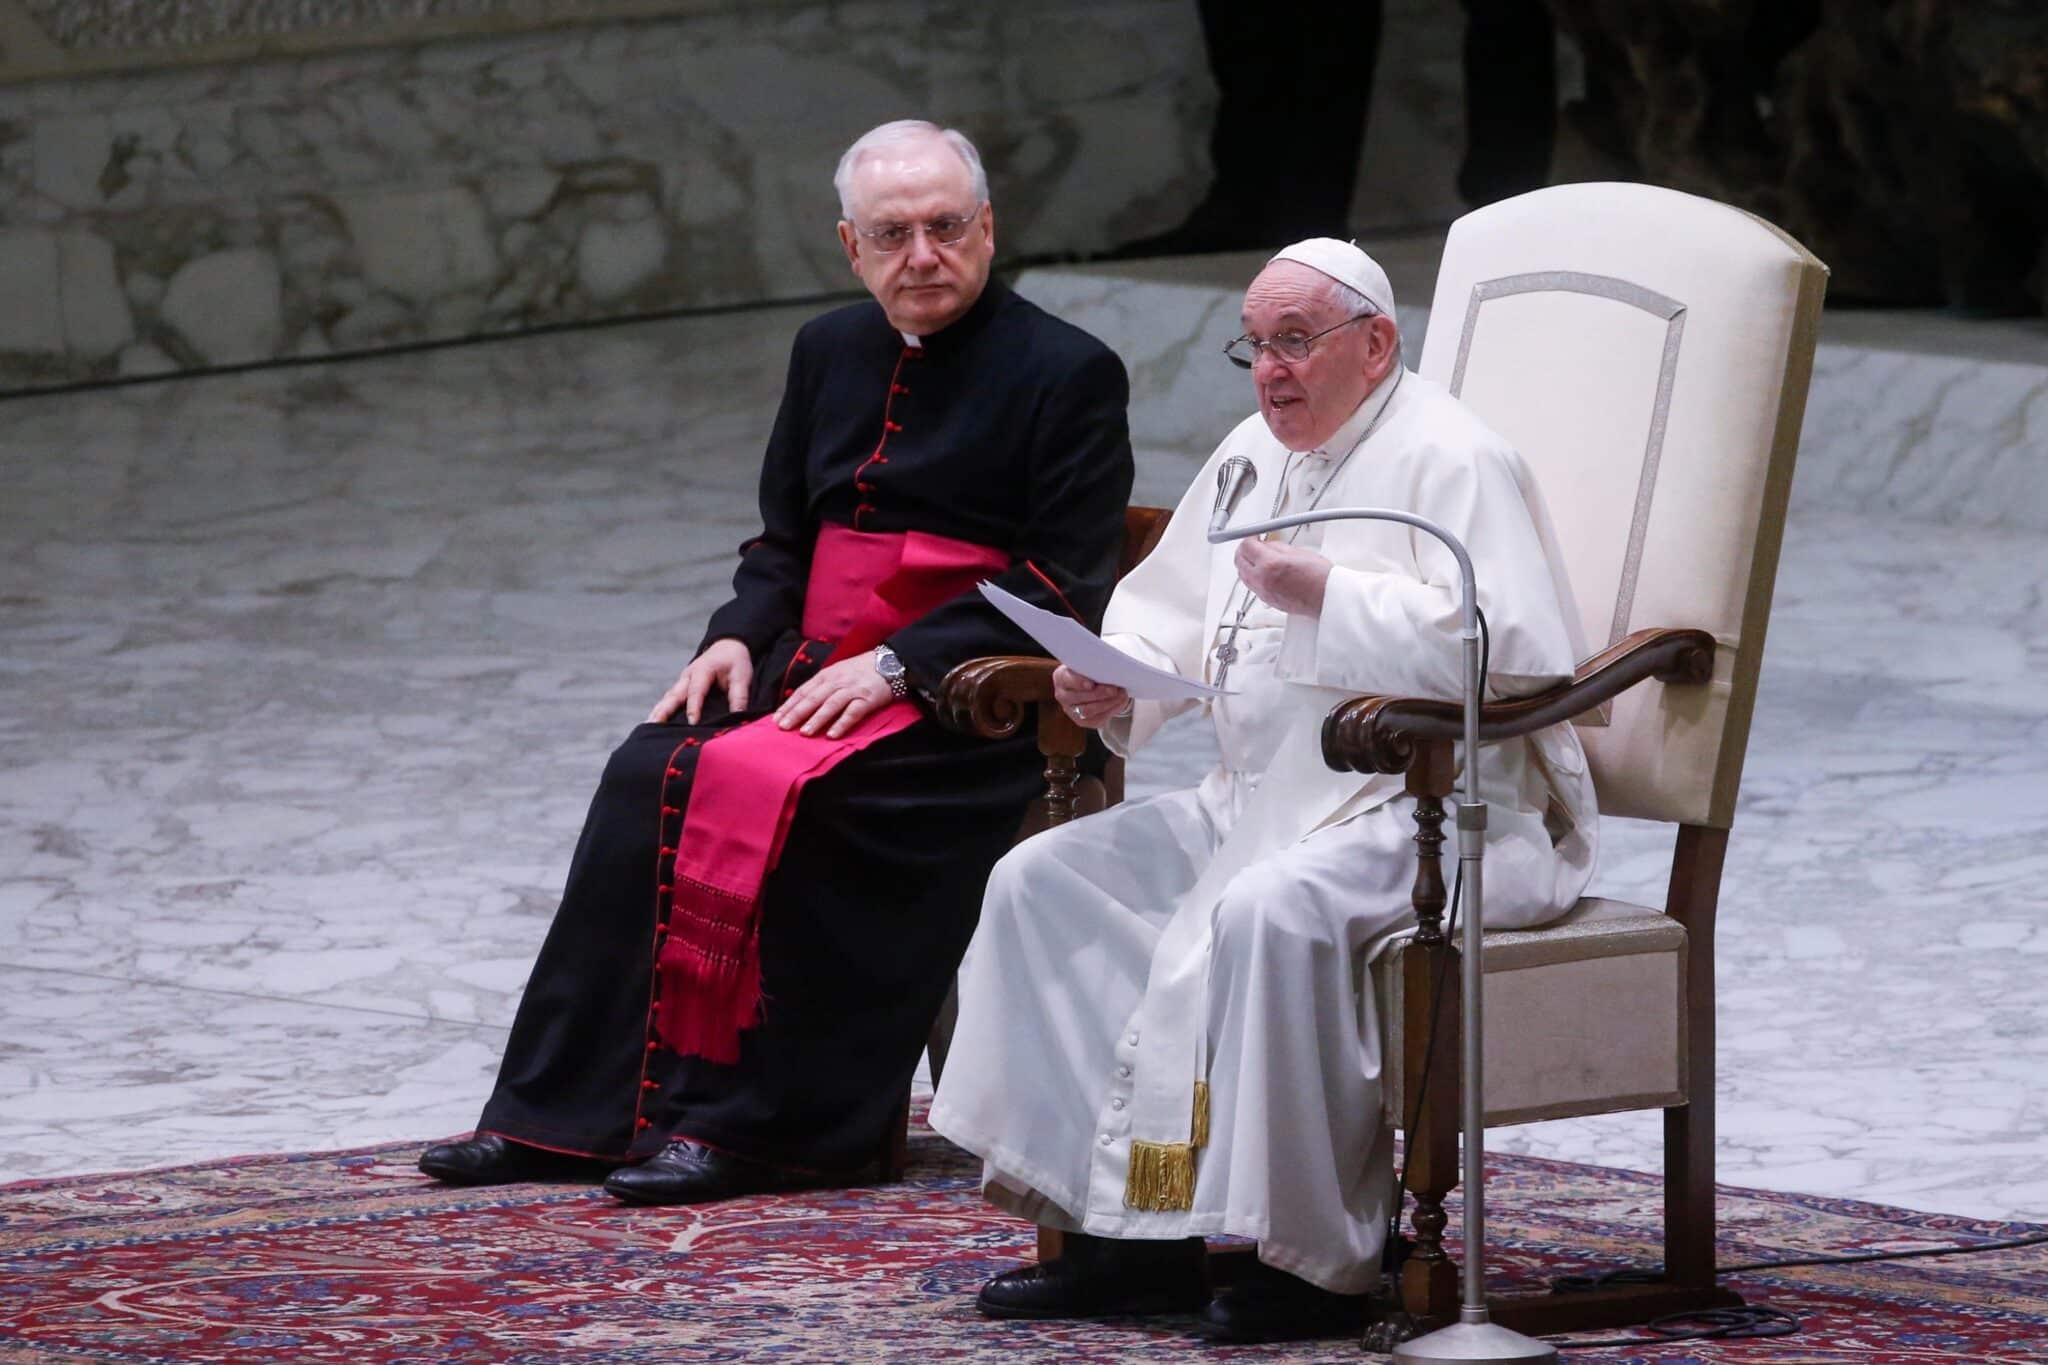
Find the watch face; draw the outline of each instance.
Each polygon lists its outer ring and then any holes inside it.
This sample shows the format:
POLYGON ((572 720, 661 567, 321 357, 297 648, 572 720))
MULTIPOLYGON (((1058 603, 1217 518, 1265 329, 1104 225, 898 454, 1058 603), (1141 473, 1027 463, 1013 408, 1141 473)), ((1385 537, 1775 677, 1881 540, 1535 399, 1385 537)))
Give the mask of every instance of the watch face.
POLYGON ((905 670, 900 658, 893 653, 878 653, 876 663, 877 671, 885 678, 893 679, 903 676, 905 670))

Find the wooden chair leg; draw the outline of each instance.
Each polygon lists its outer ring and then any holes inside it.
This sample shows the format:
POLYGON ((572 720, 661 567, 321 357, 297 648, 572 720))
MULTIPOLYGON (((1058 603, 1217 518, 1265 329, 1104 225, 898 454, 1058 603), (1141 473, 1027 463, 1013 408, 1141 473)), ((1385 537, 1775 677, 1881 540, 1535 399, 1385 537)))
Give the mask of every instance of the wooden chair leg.
POLYGON ((1675 1285, 1705 1289, 1715 1286, 1715 1041, 1714 914, 1728 838, 1728 831, 1685 824, 1678 834, 1666 910, 1686 926, 1688 937, 1685 970, 1685 1061, 1688 1104, 1665 1110, 1665 1279, 1675 1285))
POLYGON ((1037 721, 1037 743, 1045 764, 1046 794, 1041 798, 1045 809, 1045 823, 1049 826, 1066 824, 1083 812, 1078 786, 1081 779, 1077 761, 1085 750, 1087 734, 1055 702, 1039 703, 1037 721))
POLYGON ((1582 1294, 1493 1296, 1488 1299, 1493 1318, 1502 1325, 1531 1335, 1610 1329, 1644 1322, 1663 1315, 1742 1305, 1741 1296, 1716 1282, 1714 1176, 1714 913, 1728 832, 1688 824, 1679 830, 1666 909, 1687 931, 1684 1016, 1687 1103, 1664 1110, 1665 1150, 1664 1195, 1665 1240, 1664 1279, 1655 1283, 1614 1287, 1582 1294))
POLYGON ((1455 955, 1445 936, 1444 913, 1448 898, 1441 867, 1445 797, 1452 785, 1452 750, 1449 742, 1432 742, 1413 760, 1407 774, 1407 792, 1416 798, 1417 871, 1411 898, 1418 917, 1418 935, 1403 956, 1403 1018, 1404 1074, 1412 1078, 1428 1077, 1418 1122, 1405 1136, 1404 1165, 1408 1190, 1414 1200, 1414 1250, 1402 1271, 1402 1307, 1418 1320, 1446 1320, 1455 1314, 1459 1298, 1457 1268, 1443 1248, 1444 1198, 1458 1182, 1459 1000, 1455 955), (1432 1019, 1431 1000, 1438 1006, 1432 1019))
MULTIPOLYGON (((1460 993, 1454 964, 1444 973, 1435 1061, 1417 1125, 1405 1135, 1404 1154, 1407 1187, 1414 1204, 1410 1224, 1415 1246, 1401 1273, 1403 1310, 1419 1320, 1440 1321, 1455 1317, 1459 1302, 1459 1269, 1442 1246, 1447 1219, 1443 1201, 1459 1180, 1458 1038, 1457 1025, 1460 993)), ((1410 950, 1405 956, 1404 992, 1414 999, 1426 1001, 1438 978, 1436 964, 1451 953, 1447 946, 1427 951, 1410 950)), ((1419 1027, 1408 1035, 1412 1042, 1407 1066, 1420 1067, 1428 1031, 1419 1027)))

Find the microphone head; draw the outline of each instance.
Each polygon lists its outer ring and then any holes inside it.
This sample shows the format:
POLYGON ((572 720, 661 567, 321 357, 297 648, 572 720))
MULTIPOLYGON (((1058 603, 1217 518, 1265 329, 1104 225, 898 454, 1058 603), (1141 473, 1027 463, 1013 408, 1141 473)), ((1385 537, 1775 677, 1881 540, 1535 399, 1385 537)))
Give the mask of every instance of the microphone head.
POLYGON ((1234 513, 1239 502, 1257 484, 1257 474, 1252 462, 1246 457, 1239 455, 1226 459, 1217 469, 1217 493, 1209 529, 1213 532, 1222 529, 1234 513))

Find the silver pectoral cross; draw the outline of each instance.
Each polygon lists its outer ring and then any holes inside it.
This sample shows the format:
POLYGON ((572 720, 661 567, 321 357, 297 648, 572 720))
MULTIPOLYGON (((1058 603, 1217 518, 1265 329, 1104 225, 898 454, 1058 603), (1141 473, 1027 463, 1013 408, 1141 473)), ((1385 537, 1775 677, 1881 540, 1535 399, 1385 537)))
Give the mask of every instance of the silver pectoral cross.
POLYGON ((1215 678, 1214 686, 1220 689, 1224 686, 1230 666, 1238 656, 1232 636, 1219 643, 1213 651, 1219 665, 1215 678))

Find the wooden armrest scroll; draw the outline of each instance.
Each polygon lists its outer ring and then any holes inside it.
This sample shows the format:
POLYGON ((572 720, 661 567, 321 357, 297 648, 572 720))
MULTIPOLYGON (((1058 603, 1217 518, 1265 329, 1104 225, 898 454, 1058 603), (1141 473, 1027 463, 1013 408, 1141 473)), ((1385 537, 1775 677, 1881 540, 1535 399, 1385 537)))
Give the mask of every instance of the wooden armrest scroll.
MULTIPOLYGON (((1697 629, 1649 628, 1635 632, 1580 665, 1572 681, 1536 695, 1481 707, 1480 740, 1492 741, 1523 735, 1584 713, 1649 677, 1670 684, 1703 684, 1711 678, 1715 641, 1709 633, 1697 629)), ((1396 773, 1409 768, 1418 740, 1463 739, 1463 709, 1461 703, 1421 698, 1369 696, 1342 702, 1326 716, 1321 737, 1325 762, 1337 771, 1396 773)))
POLYGON ((1051 679, 1056 663, 1047 658, 1024 656, 994 656, 971 660, 952 669, 940 686, 937 709, 940 722, 953 730, 991 740, 1007 739, 1017 733, 1026 716, 1036 711, 1035 736, 1038 750, 1045 759, 1046 792, 1026 820, 1026 831, 1063 824, 1081 814, 1100 809, 1106 797, 1102 782, 1082 778, 1076 763, 1086 749, 1087 733, 1053 699, 1051 679))
POLYGON ((986 739, 1005 739, 1015 734, 1036 704, 1052 700, 1051 674, 1056 665, 1052 659, 1029 656, 992 656, 968 660, 950 671, 940 685, 936 707, 939 720, 949 728, 986 739))

